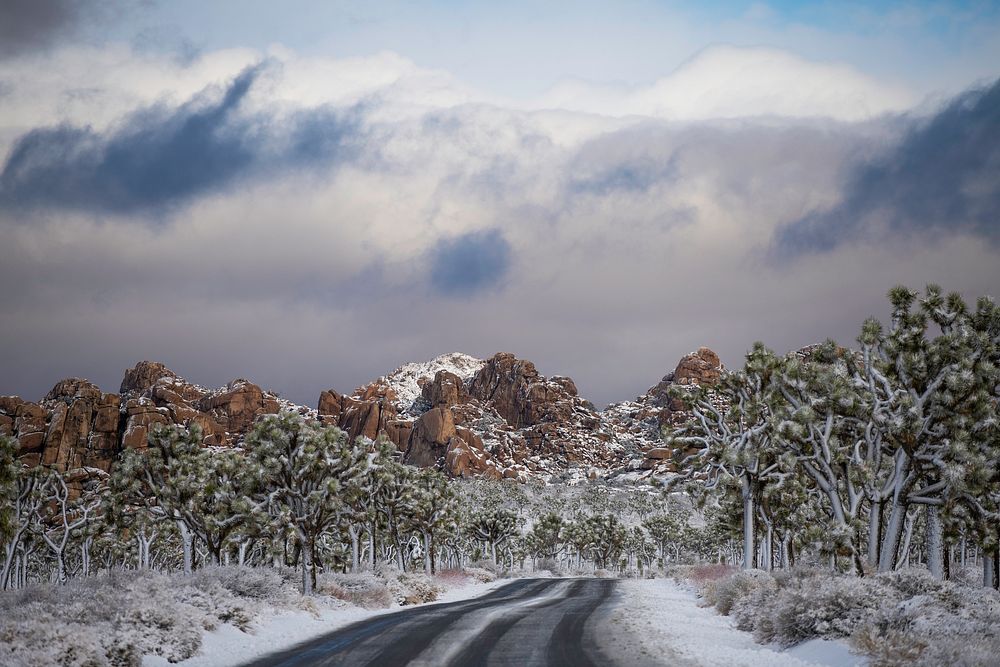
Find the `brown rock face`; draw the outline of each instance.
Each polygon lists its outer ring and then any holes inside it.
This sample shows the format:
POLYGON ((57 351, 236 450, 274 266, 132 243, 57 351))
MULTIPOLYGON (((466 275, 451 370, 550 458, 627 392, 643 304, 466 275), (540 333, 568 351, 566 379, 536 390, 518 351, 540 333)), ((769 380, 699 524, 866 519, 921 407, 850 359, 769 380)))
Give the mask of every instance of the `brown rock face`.
POLYGON ((573 410, 573 400, 576 396, 576 385, 568 378, 557 377, 548 380, 540 375, 532 362, 518 359, 509 353, 498 353, 489 359, 472 381, 469 392, 472 397, 492 408, 514 428, 518 429, 546 422, 567 421, 573 410))
POLYGON ((280 405, 273 395, 265 393, 259 386, 243 379, 237 379, 229 383, 224 390, 201 398, 194 407, 205 414, 223 427, 228 434, 243 434, 247 432, 259 416, 270 414, 277 414, 280 410, 280 405))
POLYGON ((106 394, 87 380, 70 378, 58 382, 40 403, 30 403, 15 397, 0 397, 0 433, 17 437, 21 460, 30 465, 47 464, 65 471, 80 468, 93 468, 108 471, 123 448, 145 449, 149 432, 158 425, 200 426, 205 445, 236 445, 259 416, 278 412, 284 405, 308 414, 304 408, 281 402, 276 396, 245 380, 235 380, 221 390, 212 392, 185 381, 160 363, 145 361, 126 371, 121 387, 123 394, 106 394))
POLYGON ((162 378, 178 378, 175 374, 162 363, 149 361, 142 361, 126 371, 120 387, 120 395, 140 395, 152 387, 162 378))
POLYGON ((404 462, 423 467, 436 465, 439 459, 445 455, 451 440, 458 437, 452 412, 448 407, 437 407, 425 412, 414 424, 406 451, 404 455, 404 462))
POLYGON ((423 385, 422 390, 422 397, 431 407, 445 406, 449 407, 468 402, 470 397, 461 378, 454 374, 447 371, 438 371, 432 381, 423 385))
POLYGON ((443 462, 444 470, 453 477, 484 477, 496 479, 502 476, 489 453, 485 451, 482 439, 471 430, 460 426, 456 426, 452 410, 446 406, 439 406, 429 410, 419 417, 414 424, 404 456, 404 462, 422 467, 436 466, 443 462))
POLYGON ((707 347, 701 347, 694 353, 684 356, 680 361, 674 372, 674 383, 682 385, 714 386, 719 380, 723 369, 720 359, 716 353, 707 347))
MULTIPOLYGON (((682 357, 674 371, 667 375, 640 400, 637 416, 654 427, 657 431, 665 427, 677 427, 688 421, 692 417, 685 409, 683 402, 670 396, 671 389, 678 388, 693 390, 698 387, 711 388, 718 384, 724 368, 718 355, 709 348, 701 347, 695 352, 682 357)), ((674 472, 676 468, 673 458, 675 454, 671 449, 662 447, 657 441, 652 447, 645 450, 642 465, 644 469, 662 472, 674 472)))
POLYGON ((673 453, 662 447, 661 427, 680 424, 689 418, 681 403, 669 397, 671 388, 711 387, 718 382, 723 368, 717 355, 706 347, 682 358, 674 370, 644 396, 599 410, 580 396, 570 377, 543 377, 531 362, 500 352, 485 362, 462 354, 443 355, 425 363, 408 364, 347 396, 332 390, 321 392, 316 413, 293 405, 247 380, 238 379, 213 392, 184 380, 162 364, 145 360, 125 372, 120 395, 105 393, 88 381, 73 377, 60 382, 37 404, 14 397, 0 397, 0 433, 17 437, 21 459, 29 463, 47 463, 69 471, 80 467, 108 470, 123 447, 145 449, 150 432, 159 425, 200 426, 205 445, 237 445, 259 417, 288 408, 345 430, 351 439, 385 437, 395 444, 408 464, 439 467, 454 477, 575 479, 592 478, 616 470, 648 470, 651 474, 671 469, 673 453))
POLYGON ((51 465, 62 471, 84 467, 109 470, 118 450, 119 398, 116 394, 104 394, 94 384, 79 378, 69 378, 56 384, 39 404, 7 400, 3 407, 14 410, 12 431, 17 437, 22 458, 26 463, 51 465))
POLYGON ((337 426, 346 432, 352 442, 359 437, 365 437, 375 441, 382 433, 401 450, 405 449, 409 436, 410 422, 400 422, 394 402, 397 397, 390 386, 375 382, 363 388, 359 388, 354 396, 345 396, 331 389, 322 392, 318 400, 317 412, 324 423, 337 426))
MULTIPOLYGON (((669 396, 670 389, 676 386, 687 387, 711 387, 718 383, 723 367, 717 354, 708 348, 702 346, 698 351, 682 357, 674 371, 668 374, 654 387, 648 393, 650 406, 664 411, 657 410, 661 424, 666 425, 678 421, 672 415, 683 411, 683 403, 669 396)), ((686 419, 686 416, 682 415, 677 418, 686 419)))
POLYGON ((122 448, 139 449, 146 449, 148 443, 147 439, 148 435, 155 425, 166 425, 171 423, 168 408, 159 408, 148 398, 128 399, 124 409, 126 424, 122 439, 122 448))

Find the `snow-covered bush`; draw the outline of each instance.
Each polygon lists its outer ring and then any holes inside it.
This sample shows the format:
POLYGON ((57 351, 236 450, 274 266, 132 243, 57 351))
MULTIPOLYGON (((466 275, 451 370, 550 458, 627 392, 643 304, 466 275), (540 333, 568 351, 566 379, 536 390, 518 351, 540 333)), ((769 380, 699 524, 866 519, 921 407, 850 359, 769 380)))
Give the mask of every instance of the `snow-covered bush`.
POLYGON ((159 655, 175 663, 198 653, 204 631, 229 623, 245 631, 249 630, 262 605, 300 607, 294 576, 286 578, 280 570, 220 567, 203 569, 190 576, 149 572, 114 572, 108 575, 74 579, 64 586, 39 585, 0 594, 0 665, 137 666, 143 654, 159 655))
POLYGON ((776 578, 778 592, 763 597, 762 606, 756 611, 760 618, 754 627, 755 638, 762 642, 775 642, 783 646, 791 646, 814 637, 848 637, 868 618, 878 610, 884 598, 884 590, 868 580, 849 576, 834 576, 806 571, 801 573, 795 572, 776 578))
POLYGON ((324 574, 319 577, 317 590, 321 594, 331 596, 354 605, 372 609, 389 607, 393 602, 393 596, 385 580, 370 572, 364 572, 355 574, 324 574))
POLYGON ((498 578, 496 573, 490 570, 473 566, 465 567, 464 571, 481 583, 487 583, 495 581, 498 578))
POLYGON ((906 664, 937 665, 994 665, 1000 652, 1000 640, 995 631, 1000 625, 1000 594, 993 590, 946 581, 937 581, 924 572, 913 570, 881 575, 875 578, 880 585, 895 593, 895 600, 886 604, 868 619, 852 639, 857 647, 873 656, 873 664, 891 667, 906 664), (903 656, 912 656, 908 662, 903 656))
POLYGON ((237 597, 259 600, 274 600, 287 594, 289 584, 294 584, 298 579, 298 573, 290 569, 281 570, 270 567, 208 567, 197 571, 192 578, 195 585, 213 580, 218 582, 222 587, 237 597))
POLYGON ((702 596, 722 613, 730 613, 739 629, 752 632, 759 642, 790 646, 815 637, 849 638, 855 649, 869 656, 874 667, 901 667, 905 665, 943 665, 976 666, 995 665, 1000 654, 1000 639, 995 630, 1000 624, 1000 595, 995 591, 951 581, 940 581, 922 569, 909 569, 863 578, 834 574, 821 569, 797 568, 772 575, 759 571, 738 572, 726 578, 714 580, 700 572, 702 596))
POLYGON ((499 565, 487 559, 480 559, 470 563, 469 567, 465 568, 467 571, 471 569, 486 570, 497 576, 502 572, 502 567, 499 565))
POLYGON ((738 572, 728 577, 707 582, 703 590, 705 599, 717 609, 722 615, 729 615, 737 602, 753 594, 759 589, 766 589, 770 591, 775 588, 774 579, 766 573, 761 571, 752 570, 738 572))
POLYGON ((424 573, 402 572, 397 572, 390 570, 384 573, 388 587, 396 602, 401 605, 420 604, 435 601, 442 590, 428 577, 424 573))
POLYGON ((468 573, 461 569, 454 569, 446 569, 438 570, 435 576, 437 580, 447 587, 464 585, 470 577, 468 573))
POLYGON ((544 571, 552 573, 555 576, 561 576, 563 569, 555 558, 541 558, 536 565, 536 570, 540 572, 544 571))

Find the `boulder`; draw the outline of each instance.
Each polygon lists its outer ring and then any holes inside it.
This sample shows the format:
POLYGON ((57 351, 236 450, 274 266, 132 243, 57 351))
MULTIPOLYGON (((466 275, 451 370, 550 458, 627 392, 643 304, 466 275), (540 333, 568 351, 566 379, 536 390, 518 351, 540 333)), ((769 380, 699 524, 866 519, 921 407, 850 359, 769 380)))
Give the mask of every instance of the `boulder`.
POLYGON ((462 379, 453 373, 446 371, 438 371, 431 382, 425 383, 422 387, 422 398, 432 407, 444 406, 449 407, 468 402, 470 397, 462 379))
POLYGON ((567 421, 573 411, 576 394, 575 384, 568 378, 559 377, 548 380, 539 374, 532 362, 518 359, 510 353, 498 353, 489 359, 473 379, 468 392, 474 398, 494 409, 512 428, 519 429, 544 422, 567 421))
POLYGON ((165 408, 159 408, 148 398, 128 399, 124 409, 125 417, 125 426, 121 443, 123 448, 137 449, 144 450, 148 445, 148 435, 154 426, 160 424, 165 425, 170 424, 169 411, 165 408))
POLYGON ((68 378, 57 383, 45 397, 39 409, 28 416, 35 424, 22 423, 19 433, 23 436, 22 452, 38 449, 40 462, 62 471, 84 467, 109 471, 118 451, 118 434, 120 418, 120 397, 116 394, 103 394, 95 384, 81 378, 68 378), (47 424, 38 447, 39 432, 31 427, 40 427, 43 418, 47 424))
POLYGON ((414 424, 404 456, 404 462, 422 467, 434 466, 446 453, 452 439, 458 437, 452 412, 448 407, 438 407, 429 410, 419 417, 414 424))
POLYGON ((195 403, 196 410, 206 414, 225 429, 226 433, 242 435, 246 433, 259 416, 270 414, 277 414, 280 410, 280 406, 275 395, 265 392, 257 385, 247 380, 240 378, 229 383, 224 389, 206 395, 195 403))
POLYGON ((321 392, 316 410, 323 423, 336 426, 345 431, 352 442, 359 437, 375 440, 383 434, 401 450, 405 450, 410 434, 410 422, 399 420, 395 405, 396 395, 390 386, 377 382, 358 389, 353 396, 345 396, 332 389, 321 392))
POLYGON ((140 362, 130 369, 126 370, 124 377, 120 386, 120 395, 139 396, 154 385, 162 378, 177 378, 176 374, 160 362, 147 361, 140 362))
POLYGON ((695 352, 682 357, 673 374, 673 382, 682 385, 696 385, 704 387, 711 387, 718 383, 723 369, 719 356, 713 351, 706 347, 701 347, 695 352))

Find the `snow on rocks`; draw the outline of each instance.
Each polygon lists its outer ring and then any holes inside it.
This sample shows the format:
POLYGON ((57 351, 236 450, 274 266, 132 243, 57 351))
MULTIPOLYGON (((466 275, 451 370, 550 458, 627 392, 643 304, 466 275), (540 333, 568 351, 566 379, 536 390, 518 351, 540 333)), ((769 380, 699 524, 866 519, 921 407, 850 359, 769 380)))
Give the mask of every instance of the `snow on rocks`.
POLYGON ((848 667, 868 664, 864 658, 850 653, 844 643, 833 641, 811 642, 786 651, 756 644, 751 634, 737 630, 729 617, 719 616, 713 608, 700 607, 695 593, 668 579, 650 580, 624 580, 619 583, 619 598, 617 606, 608 613, 605 645, 601 647, 610 654, 620 656, 624 664, 649 665, 665 664, 695 667, 848 667))
POLYGON ((423 380, 433 379, 440 370, 454 374, 467 383, 484 367, 485 361, 460 352, 455 352, 438 356, 426 362, 404 364, 392 372, 376 381, 387 384, 395 391, 397 411, 401 414, 407 413, 417 416, 412 412, 421 396, 423 380))

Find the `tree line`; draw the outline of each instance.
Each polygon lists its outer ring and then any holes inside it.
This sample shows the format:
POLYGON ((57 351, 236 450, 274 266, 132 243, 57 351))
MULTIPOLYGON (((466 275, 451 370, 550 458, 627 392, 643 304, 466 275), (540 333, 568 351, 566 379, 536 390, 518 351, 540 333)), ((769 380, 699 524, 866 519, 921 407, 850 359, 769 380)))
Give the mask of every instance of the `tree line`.
POLYGON ((198 427, 162 426, 151 431, 146 450, 124 450, 109 474, 89 468, 63 473, 47 467, 28 468, 17 460, 16 440, 0 437, 0 533, 4 547, 0 584, 7 589, 35 582, 65 583, 70 577, 123 568, 180 570, 188 574, 201 565, 300 567, 302 593, 313 592, 319 572, 374 570, 380 562, 433 574, 439 567, 458 568, 479 564, 495 568, 605 569, 646 571, 680 559, 715 560, 722 550, 705 527, 692 527, 689 509, 671 505, 662 494, 648 488, 616 489, 599 485, 573 490, 539 484, 522 485, 511 481, 452 481, 434 469, 406 466, 391 443, 360 438, 351 443, 345 432, 290 412, 260 418, 239 448, 205 447, 198 427))
POLYGON ((745 568, 789 566, 804 552, 827 559, 832 567, 862 574, 894 570, 919 557, 939 579, 976 559, 981 564, 983 585, 998 585, 998 528, 1000 524, 1000 307, 984 296, 972 308, 957 294, 945 294, 933 284, 921 295, 903 286, 890 290, 891 319, 887 327, 873 317, 863 323, 856 350, 844 349, 831 342, 781 357, 757 342, 747 355, 742 369, 725 372, 718 387, 680 395, 695 416, 689 424, 666 434, 684 474, 677 479, 722 511, 743 534, 741 557, 745 568))

